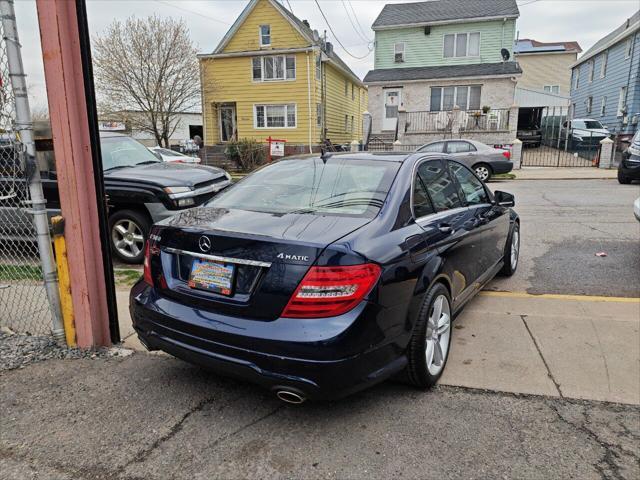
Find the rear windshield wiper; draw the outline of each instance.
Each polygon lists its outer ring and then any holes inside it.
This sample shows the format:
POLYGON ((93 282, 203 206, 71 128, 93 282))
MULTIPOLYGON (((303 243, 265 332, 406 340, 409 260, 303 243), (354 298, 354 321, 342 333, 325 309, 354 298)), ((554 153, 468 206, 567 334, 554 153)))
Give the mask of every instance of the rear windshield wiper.
POLYGON ((130 168, 133 166, 131 165, 119 165, 117 166, 111 167, 104 170, 105 172, 108 171, 125 168, 130 168))
POLYGON ((137 165, 141 165, 157 163, 163 163, 159 160, 147 160, 149 161, 145 161, 134 164, 137 166, 137 165))

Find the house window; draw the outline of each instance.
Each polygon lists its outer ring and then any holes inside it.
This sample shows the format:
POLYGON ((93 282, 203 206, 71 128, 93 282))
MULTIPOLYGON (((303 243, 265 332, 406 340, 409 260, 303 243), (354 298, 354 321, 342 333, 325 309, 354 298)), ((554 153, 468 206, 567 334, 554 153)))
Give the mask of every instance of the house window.
POLYGON ((347 132, 348 132, 348 119, 349 121, 348 115, 345 115, 344 120, 344 131, 347 132))
POLYGON ((431 92, 430 111, 448 111, 453 109, 454 105, 458 105, 463 110, 479 110, 481 99, 481 86, 477 85, 471 86, 431 87, 431 92))
POLYGON ((620 89, 618 106, 617 111, 617 116, 620 117, 624 115, 623 108, 624 110, 626 99, 626 95, 627 87, 623 85, 620 89))
POLYGON ((355 85, 353 84, 351 84, 351 93, 352 101, 355 100, 355 85))
POLYGON ((601 62, 600 77, 603 78, 606 76, 607 63, 608 59, 608 52, 606 51, 602 53, 601 58, 601 62))
POLYGON ((296 104, 288 104, 286 105, 254 105, 254 124, 255 128, 296 128, 296 104))
POLYGON ((443 56, 445 58, 460 57, 478 57, 480 54, 480 32, 474 32, 472 33, 461 33, 444 35, 443 56))
POLYGON ((632 38, 634 37, 629 37, 626 42, 625 47, 625 59, 627 59, 631 57, 632 49, 632 38))
POLYGON ((395 43, 394 46, 394 62, 397 63, 403 63, 405 60, 404 54, 405 52, 405 45, 404 41, 399 43, 395 43))
POLYGON ((607 115, 606 114, 606 96, 603 96, 601 99, 600 115, 603 116, 607 115))
POLYGON ((577 90, 579 86, 580 68, 581 67, 578 67, 574 69, 574 89, 576 89, 577 90))
POLYGON ((319 127, 323 126, 322 125, 322 106, 319 102, 317 105, 316 103, 316 125, 319 127))
POLYGON ((260 25, 259 29, 260 45, 261 47, 270 46, 271 44, 271 40, 270 25, 260 25))
POLYGON ((346 98, 348 95, 348 90, 349 84, 347 80, 345 80, 344 85, 344 92, 346 98))
POLYGON ((252 58, 252 77, 254 81, 271 81, 294 80, 296 77, 296 61, 295 56, 264 56, 252 58))
POLYGON ((592 96, 588 96, 586 102, 586 113, 591 115, 593 102, 593 98, 592 96))
POLYGON ((545 85, 544 87, 544 91, 549 93, 558 94, 559 94, 559 86, 557 85, 545 85))
POLYGON ((588 81, 591 82, 593 81, 594 75, 594 62, 592 59, 588 64, 589 71, 588 72, 588 81))
POLYGON ((352 115, 350 119, 350 130, 353 135, 354 132, 354 116, 352 115))

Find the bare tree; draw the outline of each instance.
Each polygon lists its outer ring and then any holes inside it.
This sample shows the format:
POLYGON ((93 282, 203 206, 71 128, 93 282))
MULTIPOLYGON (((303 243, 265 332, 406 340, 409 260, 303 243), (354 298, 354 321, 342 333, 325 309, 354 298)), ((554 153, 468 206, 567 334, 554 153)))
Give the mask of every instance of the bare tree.
POLYGON ((153 15, 145 19, 129 18, 123 23, 116 20, 99 36, 93 39, 94 72, 98 97, 98 110, 103 115, 112 116, 117 115, 134 129, 152 134, 159 145, 169 146, 169 139, 178 125, 178 114, 193 111, 200 106, 200 87, 199 68, 195 48, 190 39, 188 28, 184 22, 153 15))

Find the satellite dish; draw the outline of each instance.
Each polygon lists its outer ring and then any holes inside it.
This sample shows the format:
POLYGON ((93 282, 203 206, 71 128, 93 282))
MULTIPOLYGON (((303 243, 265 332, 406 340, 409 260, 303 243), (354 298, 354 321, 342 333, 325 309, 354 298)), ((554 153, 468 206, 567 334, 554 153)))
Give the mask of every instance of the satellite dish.
POLYGON ((506 48, 502 48, 501 51, 501 55, 504 62, 508 61, 510 57, 510 53, 506 48))

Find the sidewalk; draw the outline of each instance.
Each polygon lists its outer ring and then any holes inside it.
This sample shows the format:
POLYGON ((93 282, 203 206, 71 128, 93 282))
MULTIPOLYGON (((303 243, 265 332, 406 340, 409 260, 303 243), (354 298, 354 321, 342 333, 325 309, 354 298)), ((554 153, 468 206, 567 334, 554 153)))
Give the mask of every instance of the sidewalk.
POLYGON ((510 172, 516 175, 516 180, 574 180, 597 179, 613 179, 617 178, 617 169, 603 169, 592 167, 521 167, 523 168, 510 172))
MULTIPOLYGON (((468 305, 455 322, 450 357, 440 384, 507 392, 640 405, 640 300, 573 296, 541 296, 504 292, 483 292, 468 305)), ((126 292, 118 292, 119 316, 124 347, 139 351, 146 351, 133 331, 126 307, 128 301, 126 292)))

